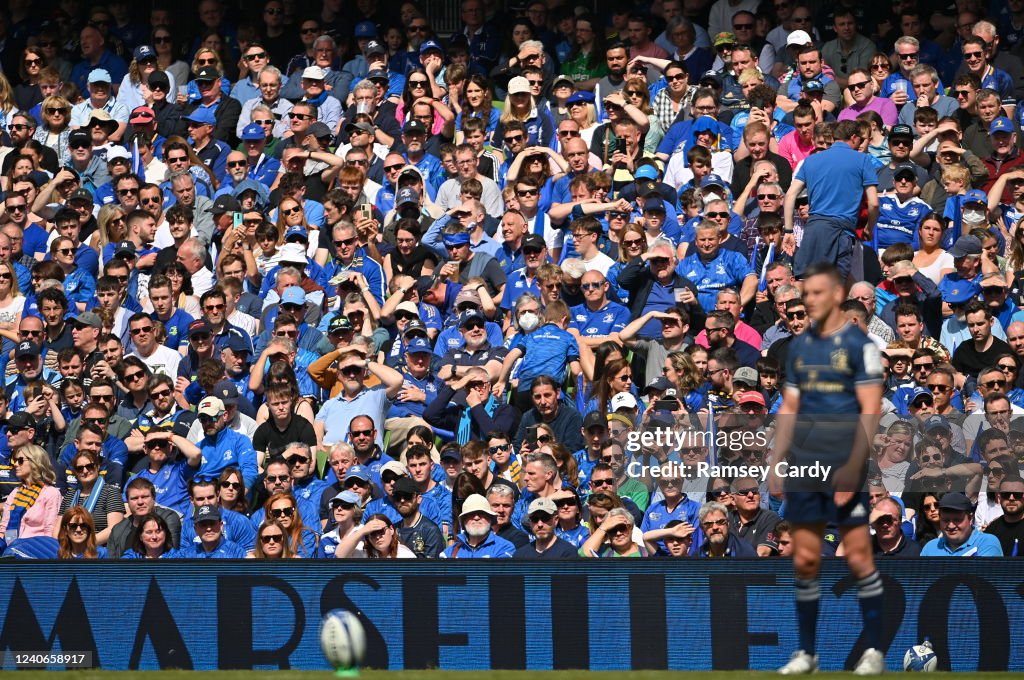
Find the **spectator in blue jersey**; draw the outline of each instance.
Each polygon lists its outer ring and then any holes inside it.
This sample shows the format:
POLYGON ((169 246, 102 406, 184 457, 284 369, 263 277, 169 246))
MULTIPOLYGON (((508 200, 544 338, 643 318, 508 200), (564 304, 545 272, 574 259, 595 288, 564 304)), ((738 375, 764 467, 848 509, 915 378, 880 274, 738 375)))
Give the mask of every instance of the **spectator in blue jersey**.
POLYGON ((502 558, 512 558, 516 547, 508 541, 494 534, 492 528, 498 518, 485 497, 478 494, 471 494, 463 504, 459 519, 463 529, 455 538, 454 543, 442 552, 441 557, 449 559, 502 558))
MULTIPOLYGON (((188 482, 192 479, 202 462, 199 448, 187 439, 174 433, 168 425, 149 429, 145 434, 143 448, 145 455, 145 466, 132 476, 132 480, 141 479, 148 481, 154 487, 155 503, 179 513, 185 513, 189 507, 188 490, 188 482), (175 452, 182 454, 178 457, 175 452)), ((169 386, 161 381, 160 389, 169 390, 169 386)))
POLYGON ((853 231, 859 218, 862 197, 866 196, 868 218, 867 229, 871 228, 877 218, 879 207, 877 192, 878 176, 870 156, 856 151, 862 142, 857 123, 853 121, 842 121, 835 126, 833 145, 827 150, 808 156, 798 169, 787 193, 784 208, 786 231, 794 229, 794 217, 797 198, 806 187, 811 212, 804 229, 803 239, 796 252, 794 272, 799 279, 811 262, 834 262, 844 278, 851 273, 855 237, 853 231))
POLYGON ((202 454, 202 464, 196 475, 204 477, 216 477, 225 467, 238 466, 241 470, 247 487, 251 488, 258 475, 256 454, 249 437, 227 427, 235 414, 227 410, 223 401, 219 397, 208 396, 201 401, 198 408, 198 418, 205 436, 199 443, 202 454))
POLYGON ((503 216, 502 230, 507 240, 502 244, 503 252, 519 243, 514 252, 518 255, 509 258, 514 262, 519 261, 524 265, 508 273, 504 294, 499 306, 505 310, 512 310, 523 293, 531 293, 536 296, 540 295, 539 281, 537 277, 538 269, 548 261, 548 252, 544 238, 540 235, 531 233, 519 237, 520 230, 524 234, 527 228, 524 216, 517 211, 511 210, 503 216))
POLYGON ((696 225, 695 252, 680 261, 676 268, 676 272, 694 283, 698 291, 698 300, 706 313, 715 310, 718 290, 728 287, 740 290, 741 305, 744 306, 752 300, 756 292, 758 280, 745 257, 739 253, 721 248, 720 226, 708 219, 696 225))
POLYGON ((192 518, 198 543, 193 542, 182 546, 176 557, 184 559, 240 559, 246 557, 246 550, 242 547, 224 537, 224 524, 220 508, 215 505, 200 506, 192 518))
POLYGON ((570 370, 572 381, 581 374, 580 355, 578 344, 574 336, 565 331, 569 321, 568 309, 564 302, 557 300, 548 305, 543 314, 544 324, 535 331, 519 338, 504 359, 501 374, 495 387, 495 394, 502 394, 514 364, 521 356, 524 360, 519 370, 514 402, 521 407, 529 403, 530 390, 533 380, 541 376, 551 376, 559 380, 568 379, 570 370))
POLYGON ((883 193, 879 198, 880 207, 878 220, 874 229, 874 247, 878 253, 896 243, 906 243, 918 246, 918 228, 923 220, 931 211, 930 206, 918 197, 917 166, 911 163, 902 163, 895 166, 892 171, 894 188, 892 192, 883 193))
POLYGON ((960 557, 1003 557, 1002 545, 996 536, 981 532, 973 526, 974 522, 975 506, 965 494, 958 492, 949 492, 939 499, 940 522, 943 529, 942 536, 931 540, 921 549, 921 557, 949 556, 960 557))
MULTIPOLYGON (((682 490, 682 480, 672 475, 657 478, 657 488, 661 491, 662 499, 653 503, 647 508, 640 528, 645 534, 649 531, 665 528, 668 523, 675 520, 681 520, 693 526, 698 526, 698 514, 701 509, 700 502, 689 498, 682 490)), ((668 550, 663 540, 657 540, 653 542, 659 555, 668 555, 668 550)), ((698 539, 696 542, 699 548, 701 543, 698 539)))
POLYGON ((1003 103, 1012 103, 1015 99, 1015 84, 1013 78, 1005 71, 990 64, 988 50, 993 46, 988 44, 985 39, 975 34, 962 40, 960 46, 966 71, 979 79, 982 88, 991 89, 998 93, 1003 103))
POLYGON ((151 480, 141 477, 135 477, 128 484, 125 491, 126 503, 129 513, 122 521, 112 527, 107 543, 108 554, 113 559, 119 558, 136 543, 144 527, 144 522, 155 514, 162 519, 168 530, 167 545, 175 550, 180 544, 181 522, 179 513, 158 503, 156 499, 156 490, 151 480))
MULTIPOLYGON (((408 476, 402 476, 395 481, 391 496, 394 507, 401 519, 401 524, 397 527, 398 536, 401 542, 421 558, 437 558, 446 546, 445 538, 438 524, 422 513, 422 502, 430 499, 421 495, 417 483, 408 476)), ((447 522, 448 516, 443 515, 443 511, 438 507, 440 513, 438 519, 447 522)))
POLYGON ((715 558, 728 557, 756 557, 757 553, 753 547, 729 529, 728 508, 720 503, 713 501, 701 506, 699 512, 699 524, 705 539, 698 550, 698 556, 715 558))
POLYGON ((609 283, 601 271, 592 269, 583 275, 580 286, 584 299, 584 304, 575 306, 570 309, 570 327, 578 331, 578 341, 594 347, 608 340, 617 340, 619 334, 631 320, 630 312, 625 306, 608 300, 609 283))

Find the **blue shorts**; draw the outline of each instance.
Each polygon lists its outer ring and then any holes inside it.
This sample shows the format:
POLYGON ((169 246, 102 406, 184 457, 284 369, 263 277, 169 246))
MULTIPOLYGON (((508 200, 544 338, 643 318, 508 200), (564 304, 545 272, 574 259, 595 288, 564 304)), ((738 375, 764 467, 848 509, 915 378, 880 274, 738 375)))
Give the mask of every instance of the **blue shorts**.
POLYGON ((835 524, 842 528, 867 525, 869 517, 869 498, 866 492, 857 493, 850 502, 842 506, 836 506, 833 494, 829 492, 809 491, 787 491, 785 495, 784 512, 784 520, 796 525, 816 525, 835 524))
POLYGON ((794 273, 797 278, 802 278, 804 273, 811 265, 823 262, 833 264, 839 271, 844 281, 849 276, 852 266, 854 237, 841 221, 833 218, 812 215, 806 223, 801 244, 794 257, 794 273))

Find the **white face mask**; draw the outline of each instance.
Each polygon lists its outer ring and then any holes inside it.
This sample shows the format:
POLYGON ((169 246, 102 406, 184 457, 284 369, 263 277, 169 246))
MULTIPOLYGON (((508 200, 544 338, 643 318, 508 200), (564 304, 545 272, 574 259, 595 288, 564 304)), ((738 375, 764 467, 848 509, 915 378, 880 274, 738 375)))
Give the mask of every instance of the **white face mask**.
POLYGON ((531 332, 537 328, 539 324, 539 316, 535 313, 531 311, 528 311, 520 314, 518 324, 520 329, 525 332, 531 332))
POLYGON ((963 221, 972 224, 979 224, 985 221, 985 214, 983 211, 975 209, 968 209, 963 212, 963 221))

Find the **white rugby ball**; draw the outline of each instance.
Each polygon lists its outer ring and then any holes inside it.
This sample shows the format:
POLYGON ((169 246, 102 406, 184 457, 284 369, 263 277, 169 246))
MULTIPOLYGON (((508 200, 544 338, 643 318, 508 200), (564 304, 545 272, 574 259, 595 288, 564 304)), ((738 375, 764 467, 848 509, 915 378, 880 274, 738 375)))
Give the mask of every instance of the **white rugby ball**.
POLYGON ((915 645, 907 650, 904 656, 903 665, 905 671, 912 672, 930 672, 935 671, 937 664, 937 657, 930 642, 926 641, 923 644, 915 645))
POLYGON ((348 610, 337 609, 329 612, 323 617, 320 627, 320 642, 322 651, 329 664, 335 669, 350 669, 358 667, 363 661, 366 648, 366 640, 364 628, 356 615, 348 610))

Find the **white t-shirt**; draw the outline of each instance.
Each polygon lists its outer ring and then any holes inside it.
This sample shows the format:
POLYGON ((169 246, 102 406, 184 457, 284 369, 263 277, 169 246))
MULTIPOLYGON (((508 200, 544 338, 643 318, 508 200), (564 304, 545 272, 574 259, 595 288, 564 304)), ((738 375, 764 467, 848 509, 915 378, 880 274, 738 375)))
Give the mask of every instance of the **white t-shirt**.
POLYGON ((135 356, 142 360, 153 373, 158 374, 165 374, 169 376, 173 379, 177 379, 177 372, 181 357, 180 353, 161 344, 157 346, 156 350, 148 357, 143 357, 137 350, 130 355, 135 356))
POLYGON ((0 326, 8 326, 12 328, 19 320, 23 311, 26 299, 24 296, 20 295, 11 300, 6 306, 0 307, 0 326))

